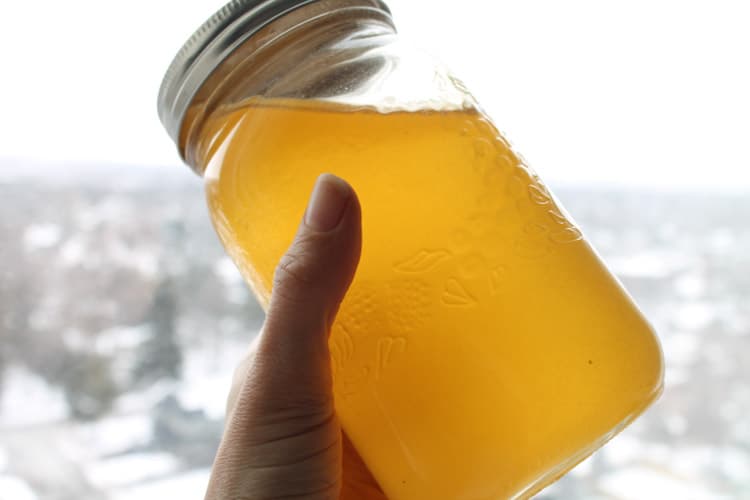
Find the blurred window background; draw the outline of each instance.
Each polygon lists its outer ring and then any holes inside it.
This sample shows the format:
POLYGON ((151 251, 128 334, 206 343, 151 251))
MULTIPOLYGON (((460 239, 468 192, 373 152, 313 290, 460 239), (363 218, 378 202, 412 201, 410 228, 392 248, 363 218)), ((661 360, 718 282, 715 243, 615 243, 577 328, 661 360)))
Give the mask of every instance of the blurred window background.
MULTIPOLYGON (((224 1, 4 1, 0 5, 0 54, 3 65, 0 92, 0 500, 201 498, 223 425, 224 400, 234 367, 262 322, 262 313, 211 229, 199 179, 184 165, 157 119, 155 101, 161 77, 181 44, 224 1)), ((750 365, 745 358, 750 349, 750 34, 750 5, 729 0, 608 2, 388 0, 401 34, 443 59, 465 81, 500 128, 552 188, 655 325, 666 353, 666 390, 661 400, 630 428, 538 497, 548 499, 750 498, 750 365)))

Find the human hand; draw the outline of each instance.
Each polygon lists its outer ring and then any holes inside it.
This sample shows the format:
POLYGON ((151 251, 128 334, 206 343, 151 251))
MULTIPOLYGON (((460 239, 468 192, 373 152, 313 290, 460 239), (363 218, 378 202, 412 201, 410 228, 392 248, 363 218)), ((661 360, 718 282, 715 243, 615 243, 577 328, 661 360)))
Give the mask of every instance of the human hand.
POLYGON ((351 282, 359 260, 361 244, 361 210, 356 194, 346 182, 330 174, 319 178, 294 241, 276 269, 273 289, 265 324, 242 363, 237 368, 228 400, 225 432, 213 468, 205 500, 259 500, 289 498, 324 500, 386 500, 385 496, 341 429, 334 410, 328 336, 340 304, 351 282))

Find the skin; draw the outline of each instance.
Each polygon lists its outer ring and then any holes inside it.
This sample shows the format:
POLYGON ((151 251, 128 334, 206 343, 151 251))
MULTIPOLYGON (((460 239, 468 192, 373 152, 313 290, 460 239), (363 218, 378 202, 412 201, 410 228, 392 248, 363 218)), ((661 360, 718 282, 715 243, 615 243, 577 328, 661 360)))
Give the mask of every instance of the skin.
POLYGON ((340 304, 350 284, 359 261, 361 245, 361 211, 358 199, 352 188, 342 179, 326 174, 319 178, 294 241, 277 266, 272 295, 264 326, 236 371, 228 399, 226 428, 214 463, 206 500, 249 500, 294 499, 329 500, 387 500, 340 426, 334 408, 328 336, 340 304))

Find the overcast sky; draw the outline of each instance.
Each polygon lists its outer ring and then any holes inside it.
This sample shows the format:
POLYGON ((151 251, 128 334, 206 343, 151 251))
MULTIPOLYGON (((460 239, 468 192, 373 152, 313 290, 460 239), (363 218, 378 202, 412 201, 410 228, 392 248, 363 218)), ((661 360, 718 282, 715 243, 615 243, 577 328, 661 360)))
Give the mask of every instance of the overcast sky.
MULTIPOLYGON (((469 86, 498 125, 542 176, 556 182, 642 185, 652 187, 714 187, 750 189, 750 9, 744 1, 632 0, 627 2, 500 0, 389 0, 401 33, 442 58, 469 86)), ((166 167, 180 164, 174 148, 157 119, 154 102, 162 74, 180 45, 204 19, 225 3, 221 0, 131 0, 125 3, 103 0, 1 1, 0 158, 21 158, 51 163, 90 162, 99 164, 130 163, 166 167)))

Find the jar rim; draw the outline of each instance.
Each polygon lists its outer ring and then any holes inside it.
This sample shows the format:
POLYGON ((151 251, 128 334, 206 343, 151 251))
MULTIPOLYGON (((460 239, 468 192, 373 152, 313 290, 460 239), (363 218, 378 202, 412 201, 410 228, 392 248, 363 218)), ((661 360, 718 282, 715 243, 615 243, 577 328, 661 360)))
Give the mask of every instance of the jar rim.
MULTIPOLYGON (((158 94, 157 107, 160 120, 175 143, 179 145, 180 132, 188 110, 194 98, 209 77, 232 52, 265 26, 296 9, 323 0, 232 0, 207 20, 184 44, 171 63, 162 81, 158 94)), ((391 16, 391 11, 383 0, 372 0, 372 8, 376 8, 391 16)))

